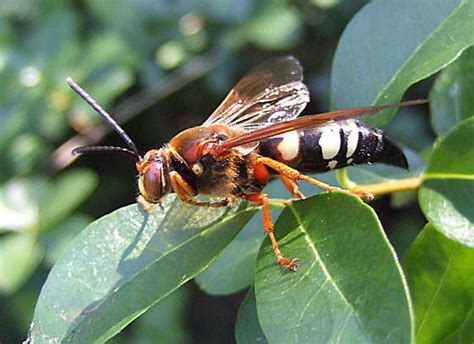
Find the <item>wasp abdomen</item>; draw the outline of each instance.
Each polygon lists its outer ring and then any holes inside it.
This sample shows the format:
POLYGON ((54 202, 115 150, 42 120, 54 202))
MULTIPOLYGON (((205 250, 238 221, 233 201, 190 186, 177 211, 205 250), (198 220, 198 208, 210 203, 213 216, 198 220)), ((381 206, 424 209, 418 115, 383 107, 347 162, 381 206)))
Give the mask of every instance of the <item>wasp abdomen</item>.
POLYGON ((309 128, 290 132, 264 140, 260 144, 260 154, 285 163, 303 172, 310 172, 317 173, 347 166, 379 162, 404 168, 409 167, 406 158, 400 148, 387 138, 381 130, 370 127, 364 123, 356 120, 349 120, 332 123, 323 127, 309 128))

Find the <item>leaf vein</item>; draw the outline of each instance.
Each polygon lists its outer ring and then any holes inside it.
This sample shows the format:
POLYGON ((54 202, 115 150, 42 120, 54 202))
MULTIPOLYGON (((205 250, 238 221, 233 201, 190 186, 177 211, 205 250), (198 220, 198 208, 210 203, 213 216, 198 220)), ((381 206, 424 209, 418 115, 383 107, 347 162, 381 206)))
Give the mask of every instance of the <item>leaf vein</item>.
MULTIPOLYGON (((322 290, 329 280, 325 280, 320 286, 316 292, 312 295, 305 306, 302 310, 298 321, 298 327, 302 325, 302 322, 305 314, 309 307, 321 290, 322 290)), ((295 331, 295 343, 298 343, 298 331, 295 331)))
POLYGON ((450 267, 456 248, 454 247, 450 253, 450 255, 444 271, 443 270, 443 275, 442 275, 432 299, 431 300, 429 305, 424 315, 422 322, 421 322, 416 334, 416 339, 419 336, 427 320, 429 314, 440 291, 446 277, 448 271, 450 267))
POLYGON ((310 266, 304 274, 294 283, 290 286, 291 287, 287 289, 282 293, 286 293, 292 290, 293 289, 303 281, 306 276, 308 276, 312 269, 313 268, 316 266, 316 260, 314 260, 310 266))
POLYGON ((336 343, 339 343, 341 340, 341 338, 348 323, 348 321, 352 313, 353 313, 351 309, 351 312, 349 312, 340 331, 338 336, 336 340, 336 343))
POLYGON ((299 227, 298 227, 304 236, 305 240, 313 253, 316 261, 319 262, 320 266, 328 281, 332 282, 334 288, 342 301, 348 306, 350 310, 354 312, 361 328, 365 334, 368 338, 370 337, 359 315, 354 307, 346 298, 338 286, 335 279, 332 277, 317 250, 309 235, 308 231, 303 224, 303 222, 299 215, 294 208, 294 205, 290 204, 289 207, 298 223, 299 223, 299 227))

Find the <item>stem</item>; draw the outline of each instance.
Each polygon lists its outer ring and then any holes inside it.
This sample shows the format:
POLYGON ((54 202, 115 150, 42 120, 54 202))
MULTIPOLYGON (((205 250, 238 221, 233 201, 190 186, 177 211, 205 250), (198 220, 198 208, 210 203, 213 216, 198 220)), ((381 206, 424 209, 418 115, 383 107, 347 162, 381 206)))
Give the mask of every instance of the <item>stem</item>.
MULTIPOLYGON (((397 192, 410 191, 418 190, 422 182, 421 176, 395 180, 391 180, 386 182, 369 184, 361 184, 359 185, 349 179, 346 169, 343 169, 339 175, 338 173, 338 178, 339 182, 345 189, 353 191, 364 191, 369 192, 375 196, 379 196, 397 192)), ((270 199, 270 207, 276 209, 284 209, 288 204, 289 200, 281 199, 270 199)))
MULTIPOLYGON (((338 180, 342 187, 348 190, 355 191, 364 191, 369 192, 375 196, 379 196, 397 192, 410 191, 418 190, 422 182, 421 176, 396 180, 391 180, 386 182, 369 184, 361 184, 359 185, 349 179, 346 168, 339 172, 338 173, 338 180)), ((270 207, 273 209, 282 209, 286 207, 291 200, 271 198, 270 201, 270 207)))
POLYGON ((270 207, 276 209, 281 209, 285 208, 288 203, 288 200, 282 199, 271 198, 269 201, 270 203, 270 207))
POLYGON ((377 196, 388 194, 396 192, 409 191, 417 190, 420 186, 422 181, 422 177, 420 176, 412 178, 408 178, 395 180, 391 180, 386 182, 369 184, 358 184, 351 180, 348 174, 347 168, 343 168, 336 171, 336 175, 339 183, 343 188, 354 191, 364 191, 369 192, 377 196))
POLYGON ((396 192, 409 191, 417 190, 420 186, 422 181, 421 177, 416 177, 410 178, 389 181, 388 182, 369 184, 365 184, 358 185, 349 190, 361 190, 372 193, 377 196, 388 194, 396 192))
POLYGON ((336 176, 339 183, 342 187, 346 189, 351 190, 357 187, 357 184, 351 180, 350 179, 348 175, 348 170, 347 168, 344 168, 336 170, 336 176))

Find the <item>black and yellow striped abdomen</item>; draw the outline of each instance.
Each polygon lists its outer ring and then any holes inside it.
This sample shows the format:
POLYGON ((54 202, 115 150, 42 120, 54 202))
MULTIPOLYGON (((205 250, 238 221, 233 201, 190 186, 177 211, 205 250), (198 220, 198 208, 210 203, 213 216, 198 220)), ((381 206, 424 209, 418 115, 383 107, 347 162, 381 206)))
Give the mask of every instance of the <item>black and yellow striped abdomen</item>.
POLYGON ((364 123, 356 120, 347 120, 330 124, 322 127, 309 128, 290 132, 260 141, 259 152, 262 156, 266 156, 282 162, 305 173, 317 173, 352 165, 367 164, 379 162, 404 168, 409 167, 406 158, 400 148, 387 138, 381 130, 370 127, 364 123))

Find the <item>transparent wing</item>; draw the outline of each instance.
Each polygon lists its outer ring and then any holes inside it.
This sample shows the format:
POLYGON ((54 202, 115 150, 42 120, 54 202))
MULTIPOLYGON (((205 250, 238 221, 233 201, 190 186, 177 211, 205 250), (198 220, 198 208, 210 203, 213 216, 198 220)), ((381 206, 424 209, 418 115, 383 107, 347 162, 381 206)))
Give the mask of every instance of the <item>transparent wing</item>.
POLYGON ((427 103, 428 99, 419 99, 392 104, 388 104, 340 110, 319 114, 306 116, 282 123, 278 123, 250 132, 245 133, 241 135, 223 142, 219 147, 219 152, 224 152, 235 147, 238 147, 251 144, 267 138, 285 133, 291 131, 305 128, 323 126, 333 122, 347 120, 359 116, 371 114, 385 109, 418 105, 427 103))
POLYGON ((306 86, 302 83, 303 77, 303 70, 297 59, 291 56, 287 56, 269 60, 256 67, 237 83, 224 100, 203 125, 222 124, 232 127, 236 127, 248 132, 259 129, 272 124, 283 122, 296 118, 301 112, 309 101, 309 92, 306 86))

